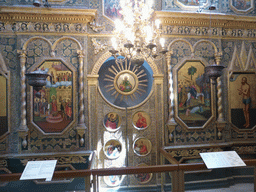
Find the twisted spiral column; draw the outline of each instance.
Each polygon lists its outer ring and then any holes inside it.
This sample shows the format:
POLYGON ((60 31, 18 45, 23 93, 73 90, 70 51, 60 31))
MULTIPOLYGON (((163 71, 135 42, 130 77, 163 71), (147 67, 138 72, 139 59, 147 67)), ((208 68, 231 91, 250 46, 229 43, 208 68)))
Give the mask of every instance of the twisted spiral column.
MULTIPOLYGON (((219 77, 217 80, 217 101, 218 113, 218 117, 217 121, 220 122, 224 122, 223 113, 222 98, 222 91, 221 87, 222 83, 219 77)), ((221 58, 222 54, 223 53, 218 52, 220 53, 216 53, 215 56, 216 64, 219 65, 220 63, 221 58)))
POLYGON ((173 99, 174 101, 173 85, 172 71, 171 62, 171 54, 172 53, 168 52, 166 57, 167 61, 168 81, 168 97, 169 109, 169 113, 168 122, 175 122, 174 117, 174 104, 173 99))
POLYGON ((77 53, 78 53, 79 65, 79 100, 79 121, 77 127, 77 132, 80 137, 80 145, 83 145, 84 143, 84 138, 85 130, 87 129, 85 124, 84 113, 84 92, 83 94, 84 89, 84 85, 83 81, 84 77, 83 68, 84 70, 84 65, 83 61, 84 55, 82 50, 78 50, 77 53))
MULTIPOLYGON (((222 91, 221 87, 222 83, 219 77, 217 80, 217 104, 218 110, 217 108, 218 112, 217 125, 217 132, 218 130, 217 134, 219 140, 220 139, 222 138, 222 130, 224 129, 225 125, 224 116, 223 118, 223 113, 222 96, 222 91)), ((221 58, 222 54, 223 53, 219 52, 215 54, 215 56, 216 64, 219 65, 220 63, 221 58)))
POLYGON ((169 51, 166 55, 166 61, 167 59, 166 65, 167 63, 168 80, 168 98, 169 110, 168 108, 169 113, 167 125, 168 128, 170 133, 169 136, 169 140, 172 141, 174 136, 173 137, 173 132, 177 123, 175 122, 174 115, 174 98, 173 81, 172 73, 171 58, 171 51, 169 51))
POLYGON ((21 71, 20 75, 21 73, 21 123, 19 129, 18 128, 19 137, 22 138, 22 146, 25 148, 27 146, 27 142, 26 137, 28 133, 28 130, 26 118, 26 86, 25 82, 26 78, 25 76, 26 68, 25 64, 26 60, 26 51, 24 50, 18 50, 19 57, 20 59, 21 71))

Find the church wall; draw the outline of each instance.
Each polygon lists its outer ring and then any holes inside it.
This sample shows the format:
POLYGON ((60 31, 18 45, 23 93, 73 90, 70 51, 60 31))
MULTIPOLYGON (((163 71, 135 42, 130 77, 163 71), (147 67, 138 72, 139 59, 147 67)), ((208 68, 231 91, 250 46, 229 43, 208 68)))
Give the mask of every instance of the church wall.
MULTIPOLYGON (((97 158, 97 166, 101 168, 129 166, 137 166, 141 164, 154 165, 162 163, 159 148, 164 148, 179 163, 199 158, 199 152, 208 151, 235 150, 245 157, 255 158, 255 122, 248 128, 235 126, 232 122, 234 118, 230 112, 235 109, 230 101, 232 94, 236 94, 234 87, 235 78, 241 75, 248 77, 251 86, 252 108, 255 108, 255 75, 256 63, 255 59, 256 49, 254 10, 249 8, 245 11, 241 6, 239 10, 228 2, 218 2, 217 11, 208 12, 207 6, 199 7, 191 4, 184 5, 177 1, 165 1, 155 5, 157 11, 154 16, 161 20, 163 32, 169 52, 166 57, 156 61, 147 60, 152 77, 152 86, 144 100, 137 103, 135 98, 129 102, 133 103, 126 108, 110 101, 111 97, 106 96, 102 93, 100 69, 111 55, 108 51, 111 47, 111 35, 114 25, 112 21, 103 11, 103 2, 89 1, 58 2, 50 1, 52 8, 32 7, 32 2, 0 2, 2 12, 0 14, 0 52, 3 58, 0 66, 5 65, 10 75, 8 79, 8 114, 10 119, 8 125, 8 132, 0 136, 0 153, 5 155, 12 154, 36 154, 50 152, 54 153, 58 152, 67 153, 74 151, 96 150, 97 158), (72 76, 72 107, 72 121, 60 131, 45 132, 34 122, 33 109, 33 91, 24 78, 24 72, 33 71, 46 61, 61 62, 72 76), (185 122, 181 117, 179 97, 178 93, 180 74, 188 75, 184 66, 188 62, 198 62, 196 66, 204 67, 217 62, 226 67, 216 86, 216 96, 214 85, 211 86, 210 113, 202 125, 194 126, 185 122), (133 116, 138 112, 144 112, 149 115, 151 123, 146 129, 138 129, 133 123, 133 116), (110 113, 117 113, 120 118, 120 128, 116 131, 109 131, 104 125, 104 118, 110 113), (121 143, 122 149, 117 159, 106 155, 105 146, 109 140, 116 140, 121 143), (150 152, 146 155, 136 154, 134 144, 137 138, 145 138, 152 143, 150 152), (170 90, 170 73, 172 80, 174 89, 170 90), (174 96, 174 100, 170 101, 171 92, 174 96), (77 6, 86 10, 79 9, 76 10, 77 6)), ((139 185, 137 181, 132 177, 128 180, 124 180, 124 184, 139 185)), ((158 177, 154 176, 149 184, 157 184, 158 177)), ((116 93, 109 91, 113 97, 119 97, 116 93)), ((61 113, 61 104, 59 100, 58 109, 61 113)), ((106 185, 102 178, 101 185, 106 185)), ((58 97, 64 95, 59 91, 58 97)), ((239 110, 243 114, 241 104, 239 110)), ((253 111, 251 118, 256 115, 253 111)))

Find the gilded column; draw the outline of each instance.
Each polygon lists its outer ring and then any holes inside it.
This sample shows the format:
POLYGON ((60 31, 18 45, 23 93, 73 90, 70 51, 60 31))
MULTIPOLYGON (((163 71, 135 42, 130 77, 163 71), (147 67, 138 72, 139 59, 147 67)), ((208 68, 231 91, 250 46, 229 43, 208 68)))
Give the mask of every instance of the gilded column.
POLYGON ((79 121, 77 127, 77 132, 80 137, 80 145, 83 145, 84 143, 84 138, 85 130, 87 129, 85 124, 84 113, 84 82, 83 84, 84 76, 84 72, 83 74, 84 67, 84 63, 83 61, 84 55, 82 50, 78 50, 77 53, 78 53, 79 65, 79 100, 79 121))
MULTIPOLYGON (((221 122, 223 122, 224 121, 223 114, 222 97, 222 93, 221 84, 222 86, 221 81, 219 77, 217 80, 217 92, 218 104, 217 102, 218 110, 218 120, 216 121, 221 122)), ((215 54, 215 56, 216 64, 219 65, 220 63, 222 53, 219 53, 215 54)))
POLYGON ((174 118, 174 100, 173 83, 172 71, 171 60, 171 51, 169 51, 166 55, 168 76, 168 95, 169 113, 167 125, 168 128, 170 133, 169 134, 169 139, 172 140, 173 138, 173 132, 175 128, 176 124, 176 122, 174 118))
POLYGON ((26 51, 24 50, 18 50, 19 58, 20 58, 21 72, 21 121, 20 126, 18 130, 19 136, 22 140, 22 145, 25 149, 27 146, 27 141, 26 136, 27 138, 28 130, 29 130, 27 126, 26 115, 26 89, 25 76, 26 68, 25 64, 26 60, 26 51))
MULTIPOLYGON (((217 108, 218 112, 217 123, 218 134, 218 138, 221 139, 222 135, 222 131, 225 126, 225 122, 224 120, 223 113, 222 96, 222 90, 221 86, 222 84, 220 78, 218 78, 217 81, 217 104, 218 110, 217 108)), ((219 65, 221 60, 222 53, 220 52, 216 53, 215 56, 216 64, 219 65)))

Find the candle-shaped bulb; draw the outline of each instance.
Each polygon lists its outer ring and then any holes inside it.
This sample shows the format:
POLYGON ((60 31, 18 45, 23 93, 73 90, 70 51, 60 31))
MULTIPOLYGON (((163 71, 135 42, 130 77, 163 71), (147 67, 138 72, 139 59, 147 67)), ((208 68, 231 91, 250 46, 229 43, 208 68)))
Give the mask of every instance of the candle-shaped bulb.
POLYGON ((113 50, 114 48, 116 51, 117 48, 117 44, 116 39, 117 38, 113 37, 111 39, 112 43, 113 50))
POLYGON ((160 43, 162 47, 163 49, 165 45, 165 39, 164 38, 160 38, 160 43))
POLYGON ((155 19, 155 24, 157 29, 161 28, 160 27, 160 23, 161 23, 159 19, 157 19, 156 21, 155 19))

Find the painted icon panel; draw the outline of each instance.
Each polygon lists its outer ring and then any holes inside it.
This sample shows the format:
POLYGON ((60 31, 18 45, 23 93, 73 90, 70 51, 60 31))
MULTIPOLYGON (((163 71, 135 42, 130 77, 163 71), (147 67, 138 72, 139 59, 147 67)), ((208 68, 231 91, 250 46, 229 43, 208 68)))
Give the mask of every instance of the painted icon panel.
POLYGON ((248 129, 252 129, 256 124, 256 97, 255 99, 256 93, 256 87, 255 83, 256 81, 256 77, 255 73, 232 73, 229 79, 229 91, 230 99, 231 117, 231 121, 233 125, 242 130, 248 129))
POLYGON ((254 0, 229 0, 230 7, 234 12, 239 13, 248 13, 254 10, 254 4, 255 6, 254 0))
POLYGON ((198 6, 203 7, 208 1, 209 0, 198 1, 200 0, 178 0, 179 2, 186 6, 198 6))
POLYGON ((205 66, 199 61, 187 61, 178 69, 177 84, 178 99, 177 97, 178 105, 178 117, 189 127, 201 127, 210 119, 212 115, 211 92, 211 85, 208 78, 205 76, 204 71, 205 66))
POLYGON ((141 67, 137 68, 132 62, 120 57, 119 56, 120 62, 115 62, 114 57, 109 57, 104 63, 101 67, 99 71, 99 88, 100 92, 105 100, 110 104, 118 107, 127 108, 136 106, 141 104, 147 100, 152 90, 153 78, 153 73, 151 68, 145 60, 144 63, 141 67))
POLYGON ((105 144, 103 149, 106 156, 110 159, 115 159, 119 157, 122 150, 122 146, 120 142, 118 140, 112 139, 108 141, 107 140, 106 144, 105 144))
POLYGON ((134 127, 140 130, 146 129, 149 125, 150 125, 151 121, 150 117, 148 113, 141 111, 136 112, 133 116, 133 123, 134 127))
POLYGON ((48 133, 55 133, 62 132, 73 120, 73 73, 65 64, 60 61, 45 61, 38 68, 41 70, 45 70, 51 76, 47 78, 47 84, 39 92, 39 93, 35 90, 33 90, 33 121, 43 132, 48 133))
POLYGON ((6 133, 8 132, 8 125, 7 104, 8 106, 7 99, 7 81, 6 77, 0 74, 0 138, 6 133))
MULTIPOLYGON (((134 175, 135 179, 139 182, 138 183, 142 184, 146 184, 146 183, 150 182, 151 178, 152 180, 153 174, 151 173, 138 173, 140 174, 136 174, 134 175)), ((144 166, 142 167, 148 166, 147 164, 143 163, 139 164, 138 167, 144 166)))
POLYGON ((120 74, 117 79, 116 82, 118 89, 122 92, 130 92, 134 89, 137 82, 136 83, 136 78, 130 73, 127 72, 120 74))
MULTIPOLYGON (((108 176, 104 176, 104 181, 108 186, 112 187, 120 185, 120 184, 122 180, 122 175, 110 175, 108 176)), ((112 166, 109 168, 117 168, 113 166, 112 166)))
MULTIPOLYGON (((199 0, 201 1, 197 0, 174 0, 173 3, 178 6, 182 9, 184 10, 188 10, 192 11, 192 10, 196 11, 200 11, 205 8, 209 6, 210 6, 210 1, 208 0, 199 0)), ((169 3, 170 3, 170 0, 165 0, 169 3)))
POLYGON ((105 127, 108 131, 113 132, 117 131, 120 127, 121 123, 121 117, 116 113, 113 112, 109 113, 105 115, 103 123, 105 127))
POLYGON ((140 156, 145 156, 149 154, 151 152, 152 146, 151 141, 146 138, 139 138, 137 139, 136 139, 133 145, 133 147, 135 154, 139 155, 140 156))
POLYGON ((104 15, 111 19, 116 20, 114 19, 121 18, 122 16, 121 12, 120 14, 121 9, 120 4, 120 0, 104 0, 103 8, 104 10, 104 15))

